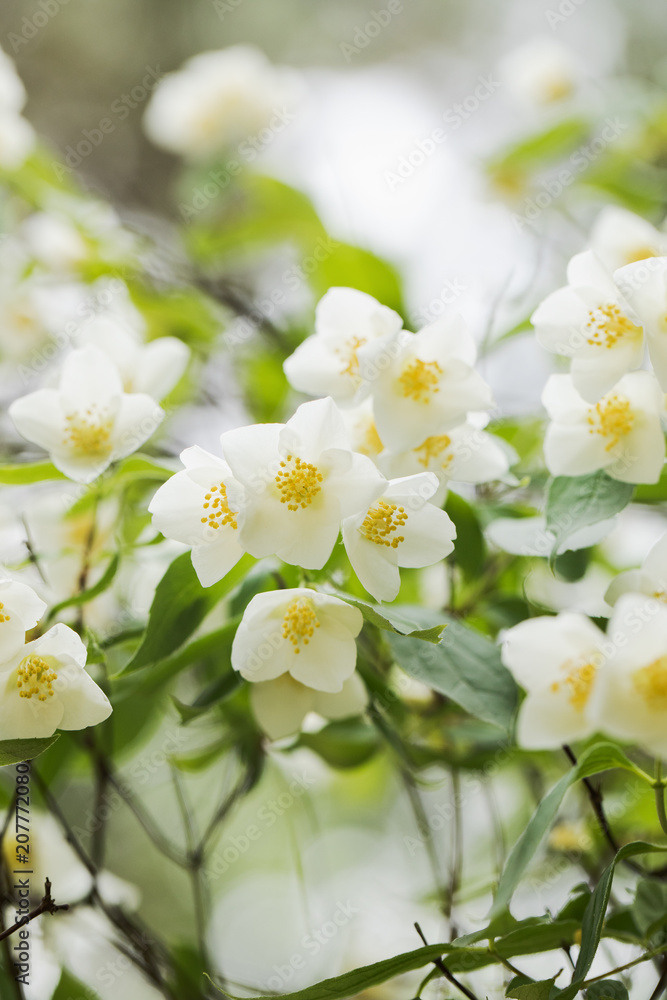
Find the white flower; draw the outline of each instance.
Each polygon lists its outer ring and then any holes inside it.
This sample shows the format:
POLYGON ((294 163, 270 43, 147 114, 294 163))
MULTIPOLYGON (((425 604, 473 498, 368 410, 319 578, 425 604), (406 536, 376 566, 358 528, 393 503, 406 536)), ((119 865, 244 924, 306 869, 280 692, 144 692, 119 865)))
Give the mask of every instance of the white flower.
POLYGON ((610 621, 607 634, 613 641, 614 649, 591 696, 590 711, 600 728, 613 737, 634 742, 657 756, 667 756, 667 608, 665 604, 637 594, 627 594, 619 598, 610 621))
POLYGON ((304 587, 257 594, 253 597, 245 611, 234 640, 231 654, 232 666, 247 680, 254 682, 270 681, 287 673, 302 684, 317 691, 333 693, 341 692, 345 681, 353 675, 356 663, 356 638, 363 624, 363 617, 358 609, 334 597, 304 587))
POLYGON ((591 735, 597 728, 587 707, 599 674, 605 673, 604 634, 582 614, 566 612, 553 617, 538 617, 523 622, 506 631, 502 647, 502 660, 516 680, 528 693, 521 706, 517 722, 517 742, 526 749, 550 749, 591 735))
POLYGON ((83 483, 91 482, 114 461, 135 451, 155 430, 165 414, 150 396, 138 393, 126 394, 116 367, 98 350, 90 347, 72 352, 64 362, 58 388, 45 388, 21 397, 10 406, 9 413, 19 432, 27 439, 49 451, 54 465, 70 478, 83 483))
POLYGON ((180 339, 173 337, 158 338, 145 344, 122 319, 111 312, 104 312, 88 318, 77 331, 76 342, 79 347, 92 346, 104 353, 115 365, 121 376, 125 393, 144 393, 159 401, 171 391, 179 381, 186 369, 190 354, 189 348, 180 339))
POLYGON ((341 719, 361 714, 368 703, 368 696, 359 675, 355 672, 344 682, 341 691, 332 693, 314 689, 295 680, 289 673, 285 673, 275 679, 253 684, 250 693, 251 706, 259 724, 269 738, 275 740, 298 732, 304 719, 312 711, 330 720, 341 719))
POLYGON ((112 708, 103 692, 85 671, 86 649, 77 632, 59 623, 39 638, 27 644, 0 665, 0 731, 3 739, 48 737, 58 729, 76 730, 100 723, 111 714, 112 708))
POLYGON ((21 227, 21 234, 32 256, 47 267, 55 271, 68 271, 83 263, 89 255, 89 249, 82 235, 66 216, 52 212, 45 211, 34 213, 25 220, 21 227))
POLYGON ((429 502, 438 489, 438 479, 434 474, 427 472, 388 482, 380 495, 367 510, 344 519, 342 526, 343 541, 353 569, 366 590, 378 600, 393 601, 400 590, 400 567, 421 568, 439 562, 453 551, 456 532, 454 524, 445 512, 429 502))
POLYGON ((377 464, 384 447, 378 433, 373 412, 372 400, 368 397, 357 405, 340 410, 350 438, 350 442, 353 450, 369 457, 377 464))
POLYGON ((501 81, 515 97, 525 103, 540 106, 547 105, 561 101, 573 94, 580 80, 580 71, 575 62, 572 51, 553 39, 542 37, 537 37, 512 51, 502 60, 499 66, 501 81))
POLYGON ((0 664, 21 650, 25 642, 25 634, 36 626, 45 611, 47 606, 29 586, 5 576, 0 578, 0 664))
POLYGON ((17 170, 22 166, 36 144, 36 137, 33 127, 27 120, 17 113, 0 108, 0 166, 8 170, 17 170))
POLYGON ((573 384, 584 399, 594 403, 612 389, 623 375, 642 364, 644 353, 643 331, 636 316, 615 285, 611 274, 591 250, 574 256, 567 267, 568 285, 550 294, 531 316, 538 340, 547 350, 572 358, 571 373, 573 384))
POLYGON ((233 478, 227 462, 196 446, 184 450, 180 457, 185 467, 160 487, 149 504, 154 526, 168 538, 192 546, 192 562, 202 586, 210 586, 223 578, 242 556, 244 551, 238 539, 237 509, 230 505, 227 491, 233 478))
POLYGON ((605 599, 610 605, 614 605, 623 594, 630 593, 641 594, 667 602, 667 532, 654 545, 642 563, 641 569, 622 572, 611 583, 605 595, 605 599))
POLYGON ((358 353, 360 348, 377 338, 396 333, 402 329, 402 321, 399 315, 367 294, 352 288, 331 288, 319 302, 316 311, 315 334, 307 338, 284 363, 284 371, 290 383, 295 389, 313 396, 330 396, 340 405, 356 401, 367 388, 360 374, 358 353))
POLYGON ((646 335, 650 359, 663 391, 667 391, 667 255, 630 264, 615 272, 615 278, 643 324, 646 335))
POLYGON ((263 128, 269 126, 274 113, 280 118, 279 124, 284 127, 285 105, 293 104, 298 94, 298 78, 293 71, 272 66, 260 50, 252 46, 238 45, 223 50, 202 53, 187 61, 181 70, 167 75, 157 84, 144 116, 144 127, 149 138, 164 149, 195 159, 208 156, 244 139, 248 140, 263 128))
POLYGON ((23 108, 26 100, 26 93, 25 88, 16 70, 14 61, 0 48, 0 110, 18 112, 23 108))
POLYGON ((629 483, 653 483, 658 481, 664 461, 665 441, 660 422, 662 395, 655 377, 647 372, 636 372, 624 376, 612 391, 594 405, 587 403, 577 392, 569 375, 552 375, 547 382, 542 399, 552 421, 547 428, 544 444, 545 460, 550 473, 555 476, 582 476, 603 468, 612 478, 629 483))
POLYGON ((633 262, 664 255, 667 251, 667 234, 658 230, 642 217, 618 206, 608 206, 601 211, 592 229, 590 239, 592 248, 609 270, 613 271, 633 262))
POLYGON ((379 466, 387 476, 411 475, 426 470, 437 474, 441 484, 451 481, 474 484, 489 482, 502 478, 509 470, 511 449, 494 436, 468 422, 444 433, 431 436, 409 451, 397 453, 385 452, 377 459, 379 466))
POLYGON ((237 505, 240 543, 247 552, 258 558, 274 554, 287 562, 309 569, 321 569, 331 554, 339 532, 341 520, 367 507, 381 491, 383 478, 369 458, 349 451, 349 441, 340 412, 330 398, 304 403, 286 424, 259 424, 230 431, 221 436, 223 454, 242 490, 237 498, 234 487, 229 492, 230 500, 237 505))
POLYGON ((469 411, 484 410, 493 405, 490 389, 473 367, 476 355, 475 344, 461 317, 437 320, 414 335, 403 330, 368 344, 358 351, 362 376, 370 382, 374 415, 378 433, 385 446, 392 451, 404 451, 417 446, 429 436, 442 433, 464 422, 469 411))

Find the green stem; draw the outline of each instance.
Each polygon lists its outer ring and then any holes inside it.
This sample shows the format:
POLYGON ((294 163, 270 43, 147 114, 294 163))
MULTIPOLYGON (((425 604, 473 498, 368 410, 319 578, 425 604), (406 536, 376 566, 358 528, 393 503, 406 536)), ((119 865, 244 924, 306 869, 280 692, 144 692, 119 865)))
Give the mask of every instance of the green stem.
POLYGON ((662 774, 662 762, 659 758, 656 762, 656 776, 654 786, 657 815, 663 832, 667 835, 667 813, 665 803, 665 784, 662 774))

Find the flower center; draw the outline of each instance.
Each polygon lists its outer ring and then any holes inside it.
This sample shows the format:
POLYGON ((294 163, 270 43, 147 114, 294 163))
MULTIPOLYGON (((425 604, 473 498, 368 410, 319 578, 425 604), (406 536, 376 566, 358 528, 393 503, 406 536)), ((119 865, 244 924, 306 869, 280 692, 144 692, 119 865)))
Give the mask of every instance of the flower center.
POLYGON ((561 666, 567 674, 562 682, 556 681, 550 686, 553 692, 558 692, 563 684, 568 688, 569 701, 576 710, 581 711, 586 705, 597 670, 596 664, 588 662, 579 665, 570 659, 561 666))
POLYGON ((306 598, 298 598, 288 606, 283 619, 282 636, 292 644, 294 653, 299 654, 301 650, 300 643, 307 645, 314 633, 315 629, 321 627, 311 601, 306 598))
POLYGON ((4 604, 0 601, 0 624, 11 620, 11 616, 5 613, 4 604))
POLYGON ((17 672, 17 686, 19 690, 20 697, 30 699, 35 696, 42 702, 46 701, 48 697, 53 697, 54 693, 52 685, 58 676, 47 661, 38 655, 31 655, 24 658, 19 665, 17 672))
POLYGON ((376 544, 395 548, 406 539, 401 534, 392 538, 388 537, 398 530, 403 528, 409 516, 405 511, 404 507, 400 507, 381 498, 376 504, 369 508, 360 528, 361 533, 370 541, 376 544))
POLYGON ((636 671, 633 680, 635 688, 650 706, 654 705, 662 711, 667 707, 667 655, 657 659, 650 664, 636 671))
POLYGON ((355 381, 359 381, 359 365, 358 350, 367 342, 365 338, 360 338, 354 335, 345 343, 344 347, 335 349, 335 353, 341 355, 341 360, 345 362, 344 366, 339 374, 348 375, 355 381))
POLYGON ((68 414, 65 418, 66 424, 64 439, 64 444, 80 455, 93 458, 107 456, 112 449, 111 434, 113 423, 111 419, 97 412, 95 407, 91 406, 84 412, 68 414))
POLYGON ((420 402, 426 403, 430 402, 431 395, 439 392, 438 381, 443 374, 443 370, 437 361, 425 362, 419 359, 415 359, 404 368, 398 380, 404 397, 420 402))
POLYGON ((230 525, 233 529, 237 529, 236 513, 230 510, 224 482, 210 487, 210 491, 206 494, 203 506, 206 515, 201 518, 201 522, 211 528, 217 529, 221 526, 230 525))
MULTIPOLYGON (((414 449, 415 453, 419 456, 418 460, 421 465, 427 468, 432 460, 441 458, 451 444, 451 439, 447 434, 428 437, 418 448, 414 449)), ((453 454, 444 455, 442 462, 442 469, 446 468, 453 461, 453 454)))
POLYGON ((645 246, 639 246, 629 251, 626 256, 626 263, 632 263, 654 257, 657 255, 655 249, 647 245, 645 246))
POLYGON ((642 328, 633 324, 615 303, 609 303, 588 312, 589 320, 585 327, 589 333, 588 344, 595 346, 600 346, 610 349, 620 340, 624 338, 636 338, 642 334, 642 328))
POLYGON ((313 500, 321 490, 322 476, 315 465, 304 462, 297 456, 288 455, 286 461, 281 461, 280 470, 275 478, 281 497, 281 503, 286 503, 289 510, 295 511, 300 508, 304 509, 311 504, 313 500))
POLYGON ((588 422, 590 426, 589 433, 596 433, 609 439, 605 447, 605 451, 610 451, 618 444, 620 440, 632 430, 635 420, 630 401, 625 397, 614 394, 603 398, 589 410, 588 422))

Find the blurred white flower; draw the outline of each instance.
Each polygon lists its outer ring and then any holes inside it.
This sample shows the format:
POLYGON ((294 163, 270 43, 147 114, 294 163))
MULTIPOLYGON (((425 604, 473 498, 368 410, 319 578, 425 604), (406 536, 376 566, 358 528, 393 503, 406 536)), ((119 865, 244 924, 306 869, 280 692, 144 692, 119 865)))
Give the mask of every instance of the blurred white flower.
POLYGON ((25 634, 36 626, 45 611, 47 606, 28 585, 12 580, 9 576, 0 576, 0 663, 17 653, 25 644, 25 634))
POLYGON ((400 567, 424 568, 442 560, 454 550, 455 526, 445 511, 429 502, 438 489, 438 478, 432 473, 427 472, 387 482, 380 495, 367 510, 346 518, 342 524, 343 541, 353 569, 365 589, 379 601, 393 601, 400 590, 400 567))
POLYGON ((415 334, 404 331, 375 340, 358 350, 362 376, 370 382, 374 416, 378 433, 385 446, 392 451, 404 451, 415 447, 432 435, 440 434, 464 422, 469 411, 485 410, 493 405, 491 391, 483 379, 473 368, 476 355, 475 344, 462 319, 457 316, 436 321, 415 334))
POLYGON ((547 350, 572 358, 570 374, 575 388, 588 402, 596 402, 614 387, 624 374, 641 366, 644 355, 644 339, 639 320, 614 283, 612 276, 592 250, 574 256, 567 267, 568 285, 550 294, 530 317, 538 340, 547 350))
POLYGON ((20 115, 5 109, 0 109, 0 166, 8 170, 16 170, 22 167, 36 143, 36 136, 32 125, 20 115))
POLYGON ((644 218, 618 206, 607 206, 600 213, 593 226, 590 237, 591 248, 611 272, 628 264, 645 259, 667 254, 667 234, 657 229, 644 218))
POLYGON ((598 727, 617 739, 632 741, 656 756, 665 756, 667 752, 667 728, 665 721, 667 714, 667 606, 663 603, 639 594, 625 594, 619 598, 609 623, 608 634, 613 640, 614 649, 591 696, 590 712, 598 727))
POLYGON ((566 612, 553 617, 538 617, 523 622, 505 632, 502 648, 503 662, 527 693, 519 711, 517 723, 517 742, 528 749, 548 749, 589 736, 599 727, 591 720, 588 704, 599 673, 604 673, 604 634, 582 614, 566 612))
POLYGON ((399 315, 367 294, 352 288, 331 288, 319 302, 316 311, 315 334, 307 338, 284 363, 284 371, 290 383, 295 389, 313 396, 330 396, 340 405, 356 402, 369 389, 360 375, 358 352, 360 348, 377 338, 396 333, 402 329, 402 321, 399 315))
POLYGON ((98 724, 111 714, 112 708, 107 698, 85 670, 87 651, 78 634, 64 624, 58 624, 37 639, 27 644, 0 665, 0 731, 4 739, 13 739, 51 736, 57 729, 76 730, 98 724))
POLYGON ((238 520, 240 543, 246 551, 258 558, 274 554, 287 562, 309 569, 321 569, 331 554, 339 533, 341 520, 366 508, 382 490, 383 478, 369 458, 351 451, 341 412, 330 398, 303 403, 286 424, 259 424, 228 431, 221 438, 223 454, 242 490, 232 484, 229 494, 230 502, 240 511, 238 520))
POLYGON ((622 572, 611 583, 605 595, 605 600, 611 605, 615 605, 622 595, 628 593, 642 594, 667 602, 667 532, 654 545, 644 560, 640 569, 622 572))
POLYGON ((657 380, 649 372, 636 372, 624 376, 613 390, 594 405, 586 402, 577 392, 569 375, 552 375, 547 382, 542 399, 551 419, 545 435, 544 452, 547 467, 553 476, 582 476, 603 468, 612 478, 629 483, 653 483, 658 481, 664 462, 665 440, 660 421, 663 399, 657 380))
POLYGON ((515 98, 528 105, 543 106, 557 103, 572 96, 582 78, 573 51, 550 37, 536 37, 505 55, 499 65, 499 74, 501 81, 515 98))
POLYGON ((223 578, 242 556, 244 551, 238 540, 238 510, 230 505, 227 491, 233 478, 229 466, 220 458, 194 445, 182 452, 180 457, 185 467, 160 487, 149 504, 154 526, 168 538, 192 546, 192 562, 202 586, 210 586, 223 578))
POLYGON ((667 392, 667 255, 629 264, 615 272, 614 276, 644 326, 650 358, 657 377, 663 390, 667 392))
POLYGON ((287 108, 295 103, 300 90, 297 74, 291 70, 272 66, 261 51, 253 46, 237 45, 222 50, 202 53, 187 61, 180 71, 171 73, 158 82, 145 113, 144 126, 148 137, 157 145, 171 152, 193 159, 199 159, 216 153, 253 135, 269 125, 275 115, 283 122, 287 108))
POLYGON ((0 110, 19 112, 24 106, 26 99, 26 93, 25 88, 16 70, 14 61, 0 48, 0 110))
POLYGON ((63 270, 68 271, 76 267, 85 261, 89 253, 89 248, 80 232, 65 216, 46 211, 32 213, 21 226, 21 234, 32 256, 47 267, 55 271, 63 270))
POLYGON ((107 468, 110 463, 135 451, 156 430, 165 415, 152 397, 139 393, 125 394, 117 369, 99 350, 90 347, 72 352, 64 362, 58 388, 44 388, 20 398, 10 406, 9 413, 19 432, 26 438, 47 450, 57 468, 70 478, 83 483, 91 482, 107 468))
POLYGON ((355 672, 344 682, 340 691, 333 693, 314 689, 295 680, 288 672, 274 679, 253 684, 250 693, 251 706, 260 726, 270 739, 279 739, 298 732, 304 719, 312 711, 332 721, 362 714, 368 702, 368 696, 359 675, 355 672))
POLYGON ((363 624, 363 617, 358 609, 334 597, 305 588, 295 588, 257 594, 250 602, 235 635, 231 653, 232 665, 246 680, 257 682, 270 681, 288 672, 294 680, 318 692, 341 693, 345 681, 353 675, 356 663, 356 638, 363 624))

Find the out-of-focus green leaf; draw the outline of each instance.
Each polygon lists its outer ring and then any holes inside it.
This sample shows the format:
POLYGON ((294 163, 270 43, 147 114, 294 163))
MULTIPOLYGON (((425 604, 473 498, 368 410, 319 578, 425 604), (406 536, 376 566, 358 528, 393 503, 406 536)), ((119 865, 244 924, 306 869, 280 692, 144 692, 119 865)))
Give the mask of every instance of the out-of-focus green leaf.
POLYGON ((521 140, 490 162, 490 171, 521 170, 531 171, 539 167, 557 160, 572 152, 585 141, 590 131, 590 123, 583 118, 571 117, 521 140))
POLYGON ((550 1000, 555 982, 555 978, 540 981, 530 982, 526 982, 522 981, 524 977, 518 978, 509 985, 506 997, 515 1000, 550 1000))
POLYGON ((47 738, 21 739, 0 741, 0 767, 34 759, 45 751, 59 739, 59 733, 47 738))
POLYGON ((437 646, 414 642, 411 636, 389 635, 389 642, 397 663, 406 673, 454 701, 472 715, 496 726, 509 733, 517 704, 517 687, 511 675, 503 665, 497 645, 461 623, 451 618, 441 641, 437 646))
POLYGON ((449 491, 444 509, 456 526, 457 534, 454 553, 452 557, 462 571, 465 578, 469 581, 477 579, 483 570, 486 552, 486 547, 483 533, 479 521, 473 508, 461 495, 449 491))
POLYGON ((213 607, 235 587, 239 584, 255 560, 246 554, 220 582, 208 588, 202 587, 192 566, 190 553, 186 552, 176 558, 167 570, 156 590, 143 642, 122 673, 127 673, 148 665, 160 662, 172 654, 189 638, 213 607))
POLYGON ((51 621, 67 608, 84 605, 104 593, 111 585, 116 576, 120 563, 120 556, 117 552, 110 561, 105 571, 95 585, 68 598, 57 604, 50 610, 47 621, 51 621))
POLYGON ((620 981, 606 979, 593 984, 586 990, 586 1000, 629 1000, 629 995, 627 989, 620 981))
POLYGON ((381 744, 374 728, 357 719, 346 719, 332 722, 316 733, 302 733, 296 743, 296 747, 307 747, 316 753, 332 767, 342 769, 357 767, 371 759, 377 752, 381 744))
POLYGON ((546 507, 547 529, 554 533, 554 542, 552 552, 553 560, 564 542, 576 532, 583 528, 611 518, 625 508, 631 501, 634 490, 634 485, 615 480, 601 470, 586 476, 572 477, 557 477, 551 480, 548 489, 546 507))
POLYGON ((634 903, 631 908, 632 917, 636 926, 646 940, 650 939, 655 933, 667 924, 667 885, 652 879, 645 879, 638 882, 634 903))
POLYGON ((27 464, 6 464, 0 465, 0 484, 7 485, 25 485, 50 480, 64 480, 68 478, 50 462, 39 462, 27 464))

